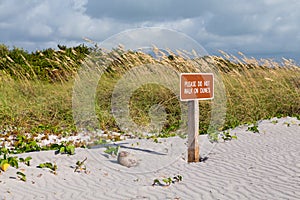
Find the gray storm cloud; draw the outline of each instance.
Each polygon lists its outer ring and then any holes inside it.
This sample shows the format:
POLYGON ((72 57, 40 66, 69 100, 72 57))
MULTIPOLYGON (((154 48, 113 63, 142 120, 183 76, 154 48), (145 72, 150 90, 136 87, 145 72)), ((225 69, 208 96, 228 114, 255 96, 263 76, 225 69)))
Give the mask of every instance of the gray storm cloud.
POLYGON ((70 46, 84 43, 84 36, 97 42, 101 42, 112 35, 128 29, 154 26, 173 29, 186 34, 193 38, 206 48, 210 52, 215 53, 220 49, 229 52, 241 51, 252 55, 266 54, 278 56, 282 54, 294 56, 300 49, 300 1, 294 0, 255 0, 251 1, 239 0, 218 1, 214 0, 207 1, 189 0, 185 1, 175 0, 153 0, 149 1, 143 0, 112 0, 108 1, 100 0, 69 0, 63 1, 55 0, 33 1, 1 0, 0 5, 0 42, 10 46, 18 46, 30 51, 43 48, 55 47, 58 43, 70 46))

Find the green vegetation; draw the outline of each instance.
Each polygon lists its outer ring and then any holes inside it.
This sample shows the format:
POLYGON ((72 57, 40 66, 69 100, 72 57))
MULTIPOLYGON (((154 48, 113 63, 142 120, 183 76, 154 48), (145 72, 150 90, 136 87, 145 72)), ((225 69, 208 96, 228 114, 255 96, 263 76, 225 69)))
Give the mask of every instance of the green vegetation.
POLYGON ((0 167, 2 171, 6 171, 10 166, 12 167, 19 168, 19 162, 23 163, 28 166, 30 166, 30 160, 33 159, 29 156, 25 158, 19 158, 16 156, 10 156, 11 152, 9 149, 5 148, 1 148, 0 151, 0 167))
POLYGON ((20 171, 19 171, 15 174, 19 175, 17 177, 21 180, 25 182, 26 182, 27 178, 26 180, 26 175, 20 171))
POLYGON ((256 124, 253 125, 248 127, 247 129, 248 131, 252 131, 254 133, 259 133, 258 125, 256 124))
POLYGON ((76 166, 74 172, 79 172, 84 171, 86 174, 88 172, 86 167, 85 162, 87 160, 87 156, 84 160, 80 161, 78 161, 76 162, 76 166))
POLYGON ((14 153, 20 153, 27 152, 38 151, 42 150, 42 146, 41 148, 34 139, 30 138, 29 138, 24 135, 18 134, 20 135, 17 135, 15 140, 14 147, 14 153))
MULTIPOLYGON (((0 136, 1 141, 12 142, 16 153, 51 149, 55 149, 62 153, 74 154, 73 148, 64 146, 40 147, 33 138, 39 133, 43 132, 46 137, 52 134, 62 136, 76 134, 76 130, 72 114, 72 93, 74 82, 74 78, 81 64, 87 56, 94 52, 96 48, 88 48, 83 45, 71 48, 59 45, 59 50, 48 49, 31 53, 17 48, 10 49, 4 45, 0 45, 0 130, 6 130, 0 136)), ((224 53, 222 57, 209 57, 205 58, 207 62, 215 67, 221 76, 226 89, 227 103, 227 113, 224 127, 217 127, 217 131, 226 130, 247 123, 254 123, 258 120, 275 117, 292 116, 300 117, 300 68, 291 61, 283 59, 282 63, 277 63, 270 60, 257 60, 240 55, 240 59, 224 53)), ((140 52, 125 51, 121 49, 115 49, 114 51, 100 54, 99 57, 107 62, 105 66, 105 72, 99 81, 96 97, 96 110, 99 126, 103 130, 109 130, 120 131, 111 112, 111 97, 115 85, 126 72, 134 67, 144 64, 159 64, 172 67, 181 72, 192 72, 196 71, 194 63, 180 56, 171 56, 164 55, 158 60, 147 54, 140 52)), ((181 113, 180 103, 174 93, 162 85, 148 84, 137 89, 130 98, 130 114, 134 122, 142 126, 148 125, 151 121, 149 114, 152 106, 158 104, 164 106, 166 113, 166 120, 159 136, 172 136, 174 131, 184 123, 180 117, 181 113)), ((201 112, 199 123, 200 134, 208 132, 211 113, 211 101, 201 101, 199 104, 201 112)), ((74 143, 75 147, 84 145, 74 143)))
POLYGON ((23 158, 19 158, 19 161, 23 163, 28 166, 30 166, 30 162, 32 159, 32 157, 28 156, 30 157, 23 158))
POLYGON ((237 139, 237 136, 235 135, 231 135, 229 131, 229 130, 225 131, 221 133, 221 138, 225 141, 232 140, 233 139, 237 139))
POLYGON ((118 154, 118 153, 120 146, 115 146, 117 147, 111 146, 106 146, 106 150, 104 152, 110 155, 112 155, 117 156, 118 154))
POLYGON ((11 166, 17 168, 18 168, 19 164, 18 166, 18 158, 16 156, 12 157, 12 156, 7 157, 5 154, 4 156, 1 160, 0 158, 0 165, 2 170, 5 171, 6 171, 7 168, 6 167, 11 166), (9 165, 7 166, 6 164, 7 164, 9 165))
POLYGON ((0 70, 16 80, 40 80, 50 82, 64 82, 70 79, 75 72, 78 67, 86 56, 90 51, 90 49, 83 45, 78 46, 73 48, 68 48, 65 46, 58 45, 59 51, 50 48, 42 51, 38 51, 31 53, 15 47, 11 51, 6 45, 0 45, 0 70))
POLYGON ((164 178, 160 181, 159 179, 154 179, 152 186, 158 185, 159 186, 170 186, 170 185, 175 183, 178 182, 182 181, 182 176, 180 175, 176 175, 178 176, 174 176, 173 178, 170 177, 164 178))
POLYGON ((50 172, 54 174, 56 174, 57 166, 56 164, 49 162, 44 162, 46 163, 42 163, 37 166, 39 168, 47 168, 51 170, 50 172))
MULTIPOLYGON (((4 154, 17 154, 21 153, 38 151, 47 150, 56 150, 54 154, 63 154, 74 155, 75 153, 75 146, 73 143, 69 142, 61 142, 60 144, 56 144, 56 143, 50 145, 44 146, 40 146, 34 138, 19 134, 15 136, 15 141, 11 144, 10 149, 4 148, 0 149, 0 155, 4 154)), ((24 160, 25 165, 29 161, 25 160, 24 160)), ((21 162, 23 162, 22 159, 21 162)))
POLYGON ((60 154, 58 153, 63 154, 74 155, 75 153, 75 146, 73 144, 67 143, 69 144, 63 143, 59 144, 61 145, 57 144, 54 144, 50 146, 54 149, 56 149, 58 150, 54 153, 56 154, 60 154))

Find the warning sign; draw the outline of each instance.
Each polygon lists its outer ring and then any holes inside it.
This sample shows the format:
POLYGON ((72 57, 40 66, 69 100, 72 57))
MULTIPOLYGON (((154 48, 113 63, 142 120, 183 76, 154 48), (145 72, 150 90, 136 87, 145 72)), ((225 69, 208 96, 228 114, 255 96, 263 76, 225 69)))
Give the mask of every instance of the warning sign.
POLYGON ((181 73, 180 78, 180 97, 181 101, 196 100, 204 100, 213 99, 214 95, 214 77, 212 73, 181 73))

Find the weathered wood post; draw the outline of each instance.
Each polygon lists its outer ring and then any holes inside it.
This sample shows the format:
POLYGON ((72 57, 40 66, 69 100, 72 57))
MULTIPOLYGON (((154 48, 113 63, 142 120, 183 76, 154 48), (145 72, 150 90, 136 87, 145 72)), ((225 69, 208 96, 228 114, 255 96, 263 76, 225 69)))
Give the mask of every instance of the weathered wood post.
POLYGON ((199 127, 199 104, 198 100, 190 100, 192 101, 188 101, 188 162, 199 162, 199 145, 198 141, 199 127))

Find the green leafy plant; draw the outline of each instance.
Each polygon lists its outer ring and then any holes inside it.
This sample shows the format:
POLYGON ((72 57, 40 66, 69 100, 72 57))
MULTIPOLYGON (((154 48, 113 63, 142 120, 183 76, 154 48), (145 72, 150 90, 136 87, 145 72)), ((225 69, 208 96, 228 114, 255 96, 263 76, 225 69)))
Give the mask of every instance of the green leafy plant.
POLYGON ((28 152, 39 151, 43 149, 37 144, 37 141, 32 138, 29 138, 24 135, 20 134, 16 136, 16 142, 14 144, 14 153, 19 153, 28 152))
POLYGON ((24 158, 26 159, 23 158, 19 158, 19 161, 23 163, 28 166, 30 166, 30 162, 32 159, 33 158, 29 156, 29 157, 24 158))
POLYGON ((42 163, 37 166, 39 168, 46 168, 50 169, 52 173, 56 174, 57 166, 57 165, 50 162, 44 162, 46 163, 42 163))
POLYGON ((256 124, 253 125, 248 127, 247 131, 250 131, 254 133, 259 133, 258 125, 256 124))
POLYGON ((76 164, 76 166, 74 172, 78 172, 82 171, 87 172, 86 166, 85 163, 86 159, 87 161, 87 156, 85 159, 81 161, 77 161, 76 164))
POLYGON ((8 162, 9 165, 10 163, 10 166, 17 168, 19 167, 18 161, 18 157, 14 156, 15 157, 9 157, 7 158, 8 162))
POLYGON ((223 131, 225 132, 221 133, 221 138, 225 141, 235 139, 237 139, 237 136, 235 135, 231 135, 229 131, 223 131))
POLYGON ((176 175, 178 176, 173 177, 173 182, 178 182, 182 181, 182 176, 180 175, 176 175))
POLYGON ((23 173, 19 171, 16 173, 18 178, 23 181, 26 182, 26 175, 23 173))
POLYGON ((63 154, 74 155, 75 153, 75 146, 72 144, 60 143, 62 144, 54 144, 50 147, 53 149, 57 149, 58 150, 54 153, 57 154, 63 154))
POLYGON ((162 180, 165 184, 170 185, 172 183, 172 179, 173 178, 170 177, 166 178, 162 179, 162 180))
POLYGON ((153 142, 158 143, 159 143, 158 138, 153 138, 153 142))
POLYGON ((9 166, 11 166, 17 168, 19 167, 18 160, 19 162, 18 157, 14 156, 9 156, 10 151, 6 148, 2 148, 0 152, 2 153, 0 155, 4 155, 2 156, 4 157, 0 158, 0 166, 2 170, 2 171, 6 171, 9 166))
POLYGON ((99 139, 95 141, 94 140, 94 145, 98 145, 107 144, 107 141, 101 138, 99 139))
POLYGON ((106 146, 106 150, 104 152, 111 155, 115 155, 115 157, 118 153, 120 147, 118 146, 115 147, 111 146, 106 146))
POLYGON ((5 156, 10 153, 11 153, 9 149, 3 147, 3 148, 0 149, 0 155, 4 155, 5 156))
POLYGON ((25 158, 19 158, 16 156, 9 156, 9 152, 10 154, 11 152, 10 150, 6 148, 2 148, 0 151, 0 155, 3 155, 3 158, 0 158, 0 166, 2 170, 2 171, 6 171, 10 165, 11 166, 17 168, 19 168, 19 162, 21 162, 28 166, 30 166, 30 160, 33 158, 29 156, 25 158))
POLYGON ((163 186, 163 185, 160 181, 159 179, 154 179, 152 186, 156 185, 163 186))
POLYGON ((159 179, 154 179, 152 186, 158 185, 159 186, 170 186, 170 185, 175 183, 178 182, 182 181, 182 177, 181 175, 177 175, 172 178, 170 177, 164 178, 160 181, 159 179))

